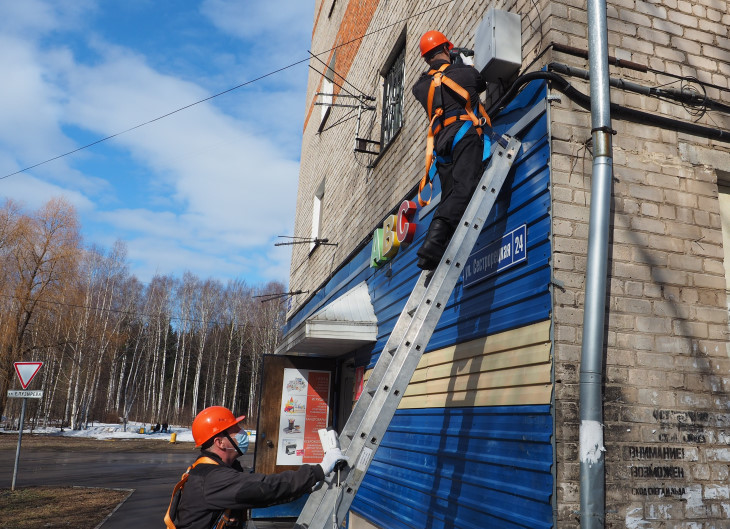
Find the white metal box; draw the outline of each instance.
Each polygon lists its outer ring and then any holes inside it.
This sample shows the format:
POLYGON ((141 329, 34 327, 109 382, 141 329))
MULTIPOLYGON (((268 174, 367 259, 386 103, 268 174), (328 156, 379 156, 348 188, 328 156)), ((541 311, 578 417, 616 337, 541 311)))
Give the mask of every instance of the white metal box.
POLYGON ((507 80, 521 68, 522 62, 521 33, 521 19, 519 14, 511 13, 507 11, 490 8, 487 12, 479 26, 476 33, 474 51, 474 67, 481 72, 483 78, 488 82, 497 82, 501 80, 507 80))

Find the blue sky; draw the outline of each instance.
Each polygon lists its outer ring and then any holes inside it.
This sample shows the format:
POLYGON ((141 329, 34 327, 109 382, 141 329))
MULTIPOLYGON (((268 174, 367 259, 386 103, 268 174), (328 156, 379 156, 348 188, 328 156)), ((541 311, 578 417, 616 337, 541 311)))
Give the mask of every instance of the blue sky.
MULTIPOLYGON (((278 235, 292 235, 308 66, 306 62, 105 142, 0 181, 0 197, 13 199, 34 210, 54 196, 63 196, 78 209, 85 242, 109 248, 118 239, 126 242, 133 274, 146 283, 155 273, 181 275, 186 269, 203 278, 244 278, 249 284, 288 279, 290 247, 274 247, 278 235)), ((245 0, 140 0, 110 1, 70 0, 24 0, 0 2, 0 69, 5 73, 0 100, 0 177, 128 129, 308 57, 315 0, 279 0, 270 3, 245 0)))

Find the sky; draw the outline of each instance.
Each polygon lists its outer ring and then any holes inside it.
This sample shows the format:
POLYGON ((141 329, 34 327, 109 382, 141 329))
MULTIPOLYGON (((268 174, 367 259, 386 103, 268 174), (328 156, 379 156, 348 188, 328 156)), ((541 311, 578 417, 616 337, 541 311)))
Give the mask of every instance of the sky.
POLYGON ((53 197, 64 197, 78 212, 85 244, 111 248, 117 239, 126 242, 131 272, 146 283, 157 273, 181 276, 187 270, 202 278, 243 279, 250 285, 276 280, 288 283, 290 246, 274 246, 279 236, 292 235, 308 69, 307 60, 256 82, 252 80, 309 57, 315 0, 279 0, 270 3, 245 0, 24 0, 0 2, 0 69, 5 73, 0 95, 0 199, 11 198, 33 211, 53 197), (150 121, 155 121, 88 148, 13 175, 8 175, 150 121), (240 88, 157 120, 162 116, 250 81, 240 88))

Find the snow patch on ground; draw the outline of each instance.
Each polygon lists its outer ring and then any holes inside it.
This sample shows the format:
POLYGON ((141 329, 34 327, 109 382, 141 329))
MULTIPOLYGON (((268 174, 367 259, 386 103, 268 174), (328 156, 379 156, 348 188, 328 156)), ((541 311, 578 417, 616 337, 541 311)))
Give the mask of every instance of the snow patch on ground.
MULTIPOLYGON (((32 434, 60 436, 82 438, 109 439, 151 439, 169 442, 173 432, 176 436, 176 442, 193 442, 191 429, 177 426, 171 426, 168 433, 157 432, 153 433, 140 433, 141 429, 148 432, 149 426, 144 423, 128 422, 126 428, 121 424, 111 424, 99 423, 91 424, 86 428, 80 430, 60 429, 56 427, 52 428, 33 428, 32 434)), ((253 430, 248 430, 250 442, 255 442, 257 433, 253 430)), ((18 434, 17 430, 7 430, 0 428, 0 433, 11 434, 18 434)), ((26 426, 23 431, 24 435, 31 434, 31 430, 26 426)))

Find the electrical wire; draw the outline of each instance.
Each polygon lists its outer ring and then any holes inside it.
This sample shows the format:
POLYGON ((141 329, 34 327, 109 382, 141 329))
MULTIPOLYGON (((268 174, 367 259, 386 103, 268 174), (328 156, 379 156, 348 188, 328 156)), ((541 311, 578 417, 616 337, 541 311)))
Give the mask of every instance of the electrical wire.
POLYGON ((310 59, 303 59, 298 61, 233 87, 208 97, 182 107, 117 133, 110 135, 78 148, 60 155, 54 157, 1 177, 0 181, 7 178, 75 153, 119 136, 173 115, 177 113, 213 99, 243 87, 254 83, 268 77, 286 70, 309 60, 310 59))
POLYGON ((358 116, 355 112, 356 109, 351 109, 347 114, 334 123, 324 128, 319 132, 324 132, 333 128, 340 124, 355 118, 358 116))
MULTIPOLYGON (((644 124, 649 124, 660 127, 728 143, 730 143, 730 131, 695 124, 672 118, 635 109, 614 103, 610 104, 611 115, 621 119, 644 124)), ((512 100, 522 88, 529 83, 537 80, 550 82, 552 87, 560 91, 577 104, 583 108, 590 109, 590 96, 583 93, 572 86, 566 79, 552 71, 537 71, 522 75, 514 82, 512 86, 488 111, 488 115, 495 115, 505 107, 508 101, 512 100)))
MULTIPOLYGON (((348 95, 354 98, 360 99, 360 96, 353 93, 346 89, 343 85, 339 84, 332 79, 331 83, 339 88, 343 91, 348 95)), ((310 69, 323 76, 326 76, 323 72, 311 65, 308 65, 310 69)), ((335 96, 338 94, 326 94, 331 96, 335 96)))
POLYGON ((674 78, 681 81, 689 81, 694 82, 700 85, 704 88, 712 88, 724 92, 730 92, 730 88, 702 81, 701 81, 695 77, 675 74, 669 72, 663 71, 658 70, 653 68, 647 68, 647 71, 658 75, 662 75, 674 78))
MULTIPOLYGON (((343 76, 333 68, 332 68, 319 58, 319 57, 308 50, 312 58, 313 58, 320 62, 326 69, 331 69, 334 74, 342 79, 346 83, 368 100, 374 100, 373 96, 370 96, 360 89, 351 83, 343 76)), ((353 93, 348 91, 341 85, 337 85, 343 90, 354 97, 356 97, 353 93)), ((315 68, 310 65, 311 68, 318 72, 315 68)), ((337 84, 332 79, 333 84, 337 84)))
MULTIPOLYGON (((536 54, 538 57, 543 54, 540 50, 544 39, 543 24, 539 7, 536 0, 531 0, 536 12, 539 24, 539 30, 540 38, 538 42, 538 46, 536 48, 536 54)), ((532 29, 532 21, 530 21, 530 26, 532 29)))
POLYGON ((681 104, 685 111, 696 118, 695 121, 698 121, 703 116, 704 116, 707 110, 708 98, 707 93, 705 88, 699 80, 695 78, 691 78, 694 83, 699 85, 702 90, 702 94, 700 96, 700 91, 691 84, 687 82, 690 78, 685 79, 687 80, 682 80, 680 86, 680 91, 695 94, 695 96, 691 99, 701 99, 701 102, 697 103, 688 103, 682 100, 681 104))
MULTIPOLYGON (((310 57, 297 61, 230 88, 162 115, 119 132, 105 137, 80 147, 0 177, 0 181, 78 152, 150 124, 168 117, 177 113, 254 83, 303 63, 309 61, 310 57)), ((312 55, 316 57, 361 40, 409 20, 454 2, 454 0, 447 1, 384 26, 326 50, 312 55)))

